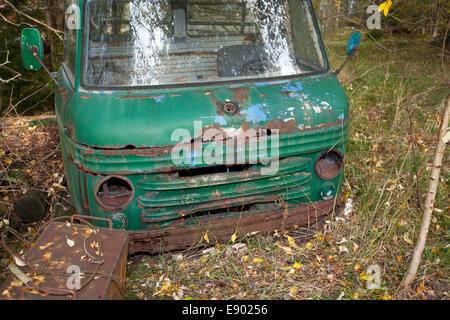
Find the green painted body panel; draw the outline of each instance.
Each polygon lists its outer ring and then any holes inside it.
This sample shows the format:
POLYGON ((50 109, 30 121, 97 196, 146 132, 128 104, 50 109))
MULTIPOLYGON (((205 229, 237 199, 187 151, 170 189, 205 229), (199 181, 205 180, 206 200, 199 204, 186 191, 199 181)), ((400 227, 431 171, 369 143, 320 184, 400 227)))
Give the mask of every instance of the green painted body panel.
POLYGON ((112 91, 108 93, 97 93, 98 91, 81 92, 75 93, 68 106, 59 110, 60 121, 65 124, 70 123, 74 129, 72 139, 81 144, 103 148, 132 146, 139 147, 148 147, 172 145, 171 135, 175 129, 182 128, 189 130, 194 136, 194 121, 201 121, 203 127, 211 125, 219 125, 224 128, 240 128, 244 122, 255 128, 266 126, 270 121, 279 120, 286 122, 295 118, 297 129, 304 129, 348 118, 348 107, 345 93, 334 75, 328 77, 304 79, 303 81, 282 81, 285 83, 263 83, 236 85, 230 85, 152 90, 140 90, 135 92, 123 91, 112 91), (218 114, 217 102, 229 101, 239 102, 240 114, 232 116, 218 114))
MULTIPOLYGON (((330 70, 323 74, 274 81, 260 80, 188 87, 158 88, 140 88, 121 90, 84 89, 80 84, 81 30, 78 35, 77 61, 74 72, 74 81, 69 81, 64 66, 59 69, 58 80, 63 89, 56 95, 55 104, 62 151, 68 185, 77 213, 113 219, 115 227, 131 230, 159 230, 173 225, 177 218, 184 217, 185 225, 191 224, 188 217, 198 213, 217 212, 225 217, 236 215, 231 209, 248 205, 247 212, 256 214, 273 209, 275 199, 283 198, 290 207, 325 199, 320 190, 327 182, 335 187, 332 197, 339 192, 343 171, 336 177, 328 181, 319 178, 314 169, 315 161, 324 150, 337 149, 344 155, 349 119, 347 98, 335 75, 330 70), (249 165, 245 171, 183 177, 176 174, 180 170, 208 167, 201 155, 193 154, 188 162, 176 164, 171 160, 171 150, 179 141, 171 139, 173 131, 182 127, 196 137, 194 122, 201 122, 200 128, 213 127, 228 131, 252 128, 279 129, 279 171, 270 175, 260 175, 261 163, 249 165), (123 176, 133 185, 133 199, 122 211, 111 211, 99 205, 95 194, 100 181, 107 175, 123 176), (220 107, 227 101, 234 102, 239 110, 235 115, 226 115, 220 107)), ((271 143, 274 136, 266 137, 268 154, 272 154, 271 143)), ((252 146, 246 146, 246 152, 251 151, 252 146)), ((207 149, 209 143, 204 143, 202 147, 207 149)))

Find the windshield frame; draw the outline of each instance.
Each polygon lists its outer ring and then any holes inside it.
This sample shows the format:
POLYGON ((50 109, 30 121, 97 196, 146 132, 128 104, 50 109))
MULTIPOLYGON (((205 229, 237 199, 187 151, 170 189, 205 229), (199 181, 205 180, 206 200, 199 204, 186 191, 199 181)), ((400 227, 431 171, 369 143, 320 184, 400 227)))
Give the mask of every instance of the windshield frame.
POLYGON ((329 74, 331 70, 322 35, 319 27, 317 18, 311 0, 305 0, 311 15, 315 36, 318 42, 320 53, 323 58, 324 65, 323 69, 317 71, 307 72, 283 76, 263 77, 255 77, 243 79, 223 80, 196 82, 175 83, 155 85, 123 85, 125 86, 97 85, 89 84, 85 83, 85 79, 86 65, 88 53, 88 47, 87 42, 89 37, 88 33, 89 29, 89 20, 87 8, 88 4, 99 0, 85 0, 83 4, 83 24, 81 35, 81 44, 80 71, 79 75, 80 87, 87 90, 116 91, 157 89, 180 88, 216 86, 223 86, 237 84, 262 83, 267 83, 285 80, 304 78, 306 77, 329 74))

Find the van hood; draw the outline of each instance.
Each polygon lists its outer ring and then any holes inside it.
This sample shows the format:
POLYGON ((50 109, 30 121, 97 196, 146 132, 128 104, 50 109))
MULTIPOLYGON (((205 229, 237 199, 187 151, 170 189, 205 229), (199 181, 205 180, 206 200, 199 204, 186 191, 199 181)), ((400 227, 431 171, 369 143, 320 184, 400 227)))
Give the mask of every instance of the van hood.
POLYGON ((74 142, 91 147, 111 149, 153 147, 175 145, 178 141, 172 139, 172 135, 176 129, 185 129, 193 136, 197 135, 196 129, 213 126, 230 130, 238 130, 242 128, 257 128, 278 129, 281 135, 314 130, 314 128, 335 123, 342 123, 348 121, 348 103, 344 90, 334 75, 330 73, 324 76, 264 83, 260 82, 241 84, 201 87, 179 88, 126 91, 90 91, 74 93, 64 106, 57 110, 58 125, 74 142), (231 103, 238 108, 232 111, 223 107, 227 103, 231 103))

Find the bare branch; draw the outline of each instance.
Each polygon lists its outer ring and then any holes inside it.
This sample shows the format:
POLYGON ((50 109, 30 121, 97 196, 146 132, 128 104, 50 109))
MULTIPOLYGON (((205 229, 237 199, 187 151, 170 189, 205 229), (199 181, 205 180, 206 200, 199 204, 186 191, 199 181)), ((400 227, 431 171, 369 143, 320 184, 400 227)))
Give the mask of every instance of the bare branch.
POLYGON ((5 62, 4 62, 0 64, 0 68, 5 69, 15 74, 14 75, 14 76, 8 79, 4 79, 0 77, 0 83, 8 83, 12 81, 21 76, 22 75, 18 72, 6 66, 6 65, 10 63, 9 58, 9 51, 7 48, 6 41, 5 39, 6 53, 6 57, 5 62))
POLYGON ((52 27, 44 23, 39 20, 34 18, 23 12, 19 10, 7 0, 1 0, 10 6, 15 12, 33 21, 34 22, 46 27, 47 28, 50 30, 55 33, 60 40, 63 40, 63 37, 59 34, 61 34, 65 33, 52 27))

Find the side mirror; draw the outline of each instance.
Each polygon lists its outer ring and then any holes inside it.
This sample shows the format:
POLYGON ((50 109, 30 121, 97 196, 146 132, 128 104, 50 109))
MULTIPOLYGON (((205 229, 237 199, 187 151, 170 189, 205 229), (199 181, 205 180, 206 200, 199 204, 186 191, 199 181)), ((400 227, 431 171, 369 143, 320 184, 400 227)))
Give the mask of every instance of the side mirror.
POLYGON ((40 33, 38 29, 32 28, 23 28, 21 35, 21 51, 22 61, 23 65, 26 69, 34 71, 41 70, 42 66, 39 60, 34 56, 33 51, 41 61, 43 61, 44 53, 44 48, 42 38, 40 33))
POLYGON ((346 54, 348 55, 347 59, 344 62, 334 73, 336 75, 340 73, 343 68, 351 59, 358 52, 359 46, 361 39, 361 33, 357 32, 353 32, 350 37, 348 42, 346 54))
POLYGON ((353 32, 350 37, 348 43, 346 55, 350 55, 354 52, 353 51, 359 48, 359 46, 361 39, 361 33, 357 32, 353 32))

